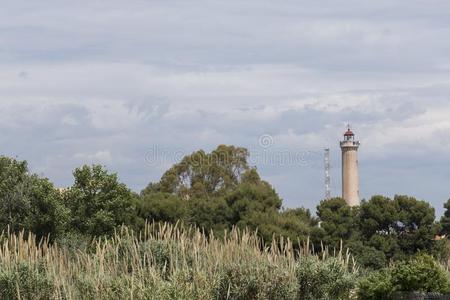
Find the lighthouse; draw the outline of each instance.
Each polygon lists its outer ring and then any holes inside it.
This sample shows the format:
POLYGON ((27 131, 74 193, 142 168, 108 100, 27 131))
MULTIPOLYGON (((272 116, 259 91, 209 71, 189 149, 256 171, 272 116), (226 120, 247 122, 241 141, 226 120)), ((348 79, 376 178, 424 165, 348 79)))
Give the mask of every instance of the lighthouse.
POLYGON ((359 195, 359 185, 358 162, 358 149, 360 145, 359 141, 355 140, 355 136, 349 125, 347 130, 344 134, 344 140, 340 142, 340 146, 342 153, 342 197, 346 202, 350 206, 358 206, 360 202, 359 195))

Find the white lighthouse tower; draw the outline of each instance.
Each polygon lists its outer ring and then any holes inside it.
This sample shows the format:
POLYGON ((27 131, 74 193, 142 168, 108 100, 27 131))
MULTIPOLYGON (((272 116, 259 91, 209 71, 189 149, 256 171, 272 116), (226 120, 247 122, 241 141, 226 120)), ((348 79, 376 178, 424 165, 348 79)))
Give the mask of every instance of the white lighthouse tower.
POLYGON ((346 201, 349 206, 357 206, 360 204, 359 191, 359 185, 358 162, 358 149, 360 145, 359 141, 355 141, 355 136, 349 125, 347 130, 344 134, 344 140, 340 142, 340 146, 342 151, 342 198, 346 201))

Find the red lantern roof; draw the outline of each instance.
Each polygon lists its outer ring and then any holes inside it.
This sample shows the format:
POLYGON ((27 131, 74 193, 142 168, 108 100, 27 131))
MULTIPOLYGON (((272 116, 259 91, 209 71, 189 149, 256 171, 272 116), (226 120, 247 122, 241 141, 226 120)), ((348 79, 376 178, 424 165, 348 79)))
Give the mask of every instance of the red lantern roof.
POLYGON ((350 129, 350 127, 347 131, 347 132, 344 133, 344 136, 354 136, 354 134, 350 129))

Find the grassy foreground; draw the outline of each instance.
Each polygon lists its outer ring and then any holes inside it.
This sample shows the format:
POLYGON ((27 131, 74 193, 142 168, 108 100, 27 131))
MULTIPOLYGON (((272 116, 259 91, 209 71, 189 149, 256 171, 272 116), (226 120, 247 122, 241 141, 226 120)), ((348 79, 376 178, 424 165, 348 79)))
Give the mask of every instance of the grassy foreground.
POLYGON ((182 229, 176 226, 151 224, 146 226, 145 231, 137 236, 125 227, 111 239, 98 240, 86 246, 77 245, 74 250, 67 246, 49 245, 45 240, 37 244, 33 235, 2 234, 0 245, 0 299, 318 299, 346 299, 352 296, 355 286, 357 270, 349 254, 340 252, 333 255, 324 254, 320 256, 309 253, 307 244, 301 251, 294 251, 292 241, 280 239, 266 248, 254 232, 234 230, 226 234, 224 239, 218 239, 194 229, 182 229))

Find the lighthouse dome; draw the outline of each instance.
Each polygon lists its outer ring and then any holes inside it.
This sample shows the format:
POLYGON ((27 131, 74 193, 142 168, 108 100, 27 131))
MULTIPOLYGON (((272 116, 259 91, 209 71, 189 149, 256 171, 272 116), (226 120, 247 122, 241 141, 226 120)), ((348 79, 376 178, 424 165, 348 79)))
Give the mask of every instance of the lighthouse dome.
POLYGON ((354 134, 349 128, 344 134, 344 136, 354 136, 354 134))

